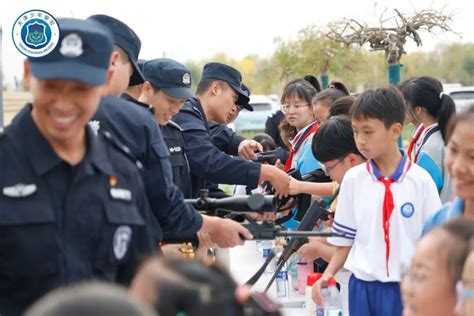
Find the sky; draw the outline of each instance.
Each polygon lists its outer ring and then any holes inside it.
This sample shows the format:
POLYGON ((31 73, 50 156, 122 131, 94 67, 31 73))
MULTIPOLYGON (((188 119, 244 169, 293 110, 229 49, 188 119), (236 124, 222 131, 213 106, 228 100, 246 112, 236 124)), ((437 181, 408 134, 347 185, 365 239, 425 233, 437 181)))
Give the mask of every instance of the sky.
MULTIPOLYGON (((322 28, 329 22, 349 17, 361 21, 378 25, 379 14, 387 9, 387 17, 391 14, 395 5, 401 11, 407 13, 430 8, 456 14, 452 26, 458 34, 439 34, 435 36, 422 32, 423 44, 422 50, 432 50, 438 42, 474 42, 474 6, 469 0, 378 0, 333 0, 327 1, 305 0, 238 0, 234 1, 222 0, 192 0, 144 1, 140 2, 120 1, 81 0, 77 1, 55 0, 32 1, 28 0, 13 0, 7 9, 0 10, 0 21, 3 31, 1 50, 4 82, 11 86, 15 76, 20 79, 22 75, 22 62, 24 57, 13 45, 11 33, 13 23, 23 12, 33 9, 40 9, 48 12, 56 17, 65 17, 86 18, 93 14, 107 14, 117 18, 128 24, 141 37, 142 47, 139 58, 148 59, 157 58, 165 56, 181 62, 210 58, 217 53, 224 53, 229 56, 240 59, 250 54, 255 54, 265 57, 270 57, 276 47, 274 40, 277 36, 285 40, 294 39, 300 30, 310 25, 315 25, 322 28)), ((410 43, 406 46, 408 52, 421 50, 410 43)))

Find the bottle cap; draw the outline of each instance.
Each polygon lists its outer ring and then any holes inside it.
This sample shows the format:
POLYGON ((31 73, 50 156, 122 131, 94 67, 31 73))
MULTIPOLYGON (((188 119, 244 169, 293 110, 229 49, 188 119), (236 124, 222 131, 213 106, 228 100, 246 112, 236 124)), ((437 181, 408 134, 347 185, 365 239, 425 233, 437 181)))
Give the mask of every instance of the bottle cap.
POLYGON ((307 276, 307 286, 311 286, 321 278, 322 274, 323 273, 309 273, 307 276))

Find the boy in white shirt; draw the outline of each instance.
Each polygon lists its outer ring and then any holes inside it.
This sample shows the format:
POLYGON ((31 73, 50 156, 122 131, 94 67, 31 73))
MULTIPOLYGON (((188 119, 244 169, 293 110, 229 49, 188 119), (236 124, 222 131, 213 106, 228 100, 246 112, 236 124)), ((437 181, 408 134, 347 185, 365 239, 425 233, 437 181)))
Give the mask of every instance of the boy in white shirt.
POLYGON ((322 306, 321 287, 344 266, 353 273, 349 282, 349 311, 351 316, 365 316, 378 315, 389 316, 402 314, 402 304, 399 286, 401 278, 401 267, 408 264, 413 254, 416 243, 421 235, 423 226, 429 216, 439 208, 441 204, 435 184, 427 172, 417 165, 412 164, 404 152, 399 150, 397 140, 402 132, 405 115, 405 107, 403 98, 396 89, 391 87, 365 91, 357 98, 351 109, 352 124, 356 143, 359 150, 368 160, 365 164, 354 167, 345 174, 340 191, 337 210, 332 228, 334 232, 345 233, 348 238, 328 238, 328 242, 338 247, 321 279, 313 286, 313 300, 322 306))

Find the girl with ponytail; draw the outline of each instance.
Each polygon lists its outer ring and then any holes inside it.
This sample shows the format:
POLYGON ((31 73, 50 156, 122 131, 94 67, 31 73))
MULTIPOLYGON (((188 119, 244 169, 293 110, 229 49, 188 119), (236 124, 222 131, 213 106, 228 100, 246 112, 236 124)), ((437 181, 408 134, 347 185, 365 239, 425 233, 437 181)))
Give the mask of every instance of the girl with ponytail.
POLYGON ((442 202, 448 202, 452 194, 449 176, 445 169, 443 162, 445 151, 444 141, 446 138, 446 129, 448 121, 455 112, 455 107, 454 102, 451 97, 443 92, 443 88, 441 82, 434 78, 426 76, 413 79, 405 88, 405 94, 408 105, 421 123, 423 128, 422 131, 414 145, 412 159, 416 163, 425 169, 432 177, 437 187, 442 202))

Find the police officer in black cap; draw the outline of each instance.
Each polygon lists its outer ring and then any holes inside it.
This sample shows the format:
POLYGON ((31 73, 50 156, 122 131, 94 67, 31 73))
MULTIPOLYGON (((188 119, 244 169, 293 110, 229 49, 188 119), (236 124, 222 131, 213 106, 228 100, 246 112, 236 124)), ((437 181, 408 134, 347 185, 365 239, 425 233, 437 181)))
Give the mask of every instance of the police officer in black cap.
POLYGON ((122 83, 131 81, 131 75, 140 73, 135 66, 137 53, 132 48, 140 47, 138 37, 126 24, 112 17, 104 15, 95 15, 88 18, 107 26, 114 36, 116 48, 112 55, 110 68, 113 72, 112 81, 113 90, 112 95, 104 97, 101 101, 99 108, 91 122, 97 132, 108 131, 124 145, 132 156, 143 166, 142 175, 146 193, 153 213, 154 237, 156 241, 162 241, 165 234, 189 236, 199 232, 207 232, 219 247, 231 247, 243 243, 241 235, 248 239, 253 238, 249 231, 242 226, 228 220, 201 215, 190 205, 185 204, 182 193, 178 187, 174 184, 168 149, 164 141, 157 123, 149 110, 136 106, 137 100, 133 103, 117 97, 128 87, 122 83), (121 55, 121 50, 126 53, 121 55))
POLYGON ((161 128, 162 134, 169 150, 174 182, 180 188, 183 193, 185 198, 191 198, 191 180, 188 160, 185 151, 185 142, 179 126, 170 119, 178 113, 187 99, 194 97, 191 87, 192 82, 191 75, 191 71, 185 66, 171 59, 165 58, 160 58, 151 60, 145 63, 143 70, 145 81, 139 100, 143 103, 148 104, 153 108, 155 118, 161 128))
POLYGON ((241 85, 242 78, 240 72, 229 66, 221 63, 213 62, 204 66, 202 77, 197 89, 197 98, 189 99, 184 105, 180 112, 172 119, 182 127, 186 145, 186 151, 190 164, 192 179, 193 196, 198 196, 201 188, 205 187, 206 180, 215 183, 242 184, 252 187, 256 187, 258 182, 269 180, 280 195, 288 194, 289 185, 289 176, 279 169, 273 166, 260 164, 229 156, 221 151, 212 143, 209 130, 208 121, 212 120, 225 125, 235 108, 235 104, 246 104, 249 99, 242 90, 241 85))
MULTIPOLYGON (((259 143, 253 140, 248 140, 244 137, 238 134, 226 125, 234 121, 243 109, 244 110, 253 111, 253 107, 247 102, 246 104, 236 104, 232 112, 226 120, 227 124, 220 124, 214 121, 209 121, 209 127, 212 141, 217 148, 230 155, 236 156, 240 156, 246 159, 251 160, 256 159, 255 152, 261 152, 262 148, 259 143)), ((249 88, 244 84, 242 82, 242 91, 249 97, 251 92, 249 88)))
POLYGON ((106 94, 110 83, 109 65, 113 42, 109 31, 96 22, 71 19, 58 19, 60 30, 59 43, 53 51, 44 57, 30 58, 25 62, 25 84, 31 89, 32 103, 22 109, 0 136, 0 315, 20 315, 23 310, 41 296, 56 287, 84 280, 98 278, 126 284, 130 281, 141 258, 153 253, 153 242, 149 222, 150 212, 141 177, 135 165, 125 153, 119 151, 103 136, 96 136, 87 124, 98 106, 101 95, 106 94))

